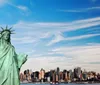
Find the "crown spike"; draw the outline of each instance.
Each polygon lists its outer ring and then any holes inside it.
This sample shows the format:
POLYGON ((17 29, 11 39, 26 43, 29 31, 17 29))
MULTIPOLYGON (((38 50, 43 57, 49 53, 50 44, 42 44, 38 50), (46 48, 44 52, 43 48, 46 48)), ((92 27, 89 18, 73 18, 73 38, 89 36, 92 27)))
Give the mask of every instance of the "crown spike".
POLYGON ((16 30, 12 30, 12 27, 8 29, 8 27, 7 25, 5 29, 2 27, 1 26, 2 31, 0 33, 3 33, 5 31, 9 31, 11 35, 12 34, 16 34, 12 32, 16 30))
POLYGON ((16 33, 12 33, 16 30, 12 30, 12 26, 9 30, 10 30, 11 34, 15 34, 16 33))
POLYGON ((12 32, 16 30, 10 30, 12 32))
POLYGON ((4 30, 3 26, 2 28, 1 26, 2 32, 4 30))
POLYGON ((6 31, 8 27, 6 24, 6 31))
POLYGON ((16 33, 12 33, 10 34, 14 34, 16 33))
POLYGON ((13 29, 11 28, 13 27, 9 28, 9 30, 13 29))

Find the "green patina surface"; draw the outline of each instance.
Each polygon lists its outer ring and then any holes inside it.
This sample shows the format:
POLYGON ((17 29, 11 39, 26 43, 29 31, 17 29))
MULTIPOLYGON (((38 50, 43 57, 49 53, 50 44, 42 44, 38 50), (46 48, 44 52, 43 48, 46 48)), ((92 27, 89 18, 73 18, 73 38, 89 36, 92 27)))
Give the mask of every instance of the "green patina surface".
POLYGON ((23 54, 18 54, 20 55, 16 54, 14 46, 11 44, 10 40, 10 36, 12 32, 10 29, 2 29, 1 33, 0 34, 0 85, 20 85, 19 74, 19 70, 24 63, 25 63, 27 59, 27 55, 23 54))

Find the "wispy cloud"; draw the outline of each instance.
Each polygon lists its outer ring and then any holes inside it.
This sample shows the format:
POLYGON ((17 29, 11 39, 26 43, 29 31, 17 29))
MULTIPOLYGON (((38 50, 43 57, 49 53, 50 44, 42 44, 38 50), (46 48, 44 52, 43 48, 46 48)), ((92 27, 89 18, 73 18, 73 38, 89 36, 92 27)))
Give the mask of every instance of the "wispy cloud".
POLYGON ((15 6, 19 9, 25 11, 27 11, 29 9, 25 6, 24 6, 18 5, 20 6, 15 6))
POLYGON ((55 32, 62 31, 71 31, 80 29, 85 28, 91 27, 94 26, 100 25, 100 17, 96 17, 96 18, 85 19, 81 20, 77 20, 72 22, 67 22, 57 23, 53 22, 55 23, 51 23, 39 22, 41 23, 37 22, 38 23, 32 22, 25 22, 21 21, 16 24, 12 25, 16 28, 20 28, 28 30, 27 29, 38 31, 36 30, 41 30, 43 33, 43 31, 46 32, 50 32, 48 31, 53 32, 57 31, 55 32))
POLYGON ((100 66, 100 62, 88 62, 91 64, 99 64, 100 66))
POLYGON ((95 2, 99 0, 97 0, 89 0, 94 3, 95 2))
POLYGON ((30 50, 32 51, 26 52, 26 54, 31 55, 36 51, 34 50, 30 50))
POLYGON ((65 40, 65 39, 60 33, 56 33, 58 34, 55 34, 55 38, 48 43, 47 46, 54 44, 63 40, 65 40))
POLYGON ((9 2, 6 4, 8 4, 22 11, 29 11, 29 8, 23 5, 17 5, 9 2))
MULTIPOLYGON (((100 45, 97 45, 93 44, 95 45, 80 46, 67 47, 63 47, 52 49, 51 53, 59 53, 64 55, 63 57, 55 56, 57 57, 51 56, 47 56, 41 55, 38 57, 33 57, 29 58, 27 62, 26 62, 22 68, 24 70, 20 70, 23 71, 28 68, 34 70, 38 70, 42 68, 40 67, 44 67, 44 68, 46 71, 51 69, 55 69, 56 67, 60 67, 61 69, 62 70, 66 68, 68 69, 66 70, 73 69, 75 67, 79 66, 83 68, 84 69, 90 70, 94 70, 98 72, 100 71, 100 69, 95 67, 98 67, 100 64, 98 63, 99 64, 92 63, 92 64, 88 62, 100 62, 100 45), (39 63, 37 64, 39 65, 35 66, 37 62, 39 63), (92 66, 93 68, 90 67, 92 66)), ((33 56, 35 56, 34 54, 33 56)))
MULTIPOLYGON (((89 64, 91 63, 88 62, 100 62, 100 56, 99 58, 100 54, 100 51, 99 53, 100 49, 100 44, 96 45, 94 43, 94 45, 80 46, 66 47, 57 48, 52 50, 54 53, 58 53, 62 54, 67 57, 72 57, 72 61, 70 62, 77 64, 81 64, 83 68, 84 66, 88 67, 89 70, 91 68, 88 66, 93 66, 89 64)), ((95 66, 97 67, 96 64, 95 66)), ((99 69, 98 70, 99 72, 99 69)))
POLYGON ((67 58, 66 57, 60 58, 62 57, 56 57, 48 56, 50 57, 46 56, 41 56, 43 57, 37 57, 29 58, 27 62, 25 63, 21 69, 21 71, 25 71, 23 70, 27 69, 27 66, 30 70, 31 69, 35 71, 40 69, 43 68, 47 71, 51 70, 52 69, 56 69, 54 68, 58 67, 62 66, 61 70, 65 68, 67 68, 65 67, 69 65, 71 68, 71 64, 66 62, 67 58), (38 65, 37 63, 38 61, 38 65))
POLYGON ((17 38, 13 38, 12 36, 12 41, 18 44, 25 44, 29 43, 27 44, 37 42, 36 40, 31 37, 27 37, 17 38))
POLYGON ((87 12, 93 10, 100 10, 100 7, 91 7, 89 8, 85 8, 81 9, 83 8, 79 9, 69 10, 60 10, 58 11, 65 12, 74 12, 72 13, 76 12, 74 13, 79 12, 87 12))
POLYGON ((37 41, 38 40, 42 38, 49 38, 49 37, 54 35, 54 37, 52 41, 49 41, 51 42, 47 45, 51 45, 57 42, 59 42, 63 40, 72 40, 86 38, 96 36, 100 35, 99 34, 95 34, 91 35, 93 34, 88 35, 84 35, 73 37, 64 38, 61 34, 64 32, 66 32, 82 29, 86 29, 90 27, 97 26, 99 26, 100 24, 100 17, 95 17, 97 18, 92 18, 88 19, 78 20, 71 22, 65 22, 59 23, 53 22, 55 23, 51 23, 47 22, 49 23, 41 22, 25 22, 21 21, 13 25, 14 28, 18 30, 19 29, 23 29, 24 31, 23 35, 26 36, 32 37, 34 40, 34 37, 37 41))
POLYGON ((74 40, 84 39, 87 38, 96 36, 100 36, 100 34, 91 34, 78 36, 70 37, 65 38, 59 34, 60 35, 56 35, 55 38, 56 39, 50 40, 52 41, 47 44, 49 46, 58 42, 65 40, 69 41, 74 40))
POLYGON ((0 6, 1 6, 8 2, 8 0, 0 0, 0 6))
MULTIPOLYGON (((86 55, 87 58, 91 58, 91 59, 96 57, 93 57, 98 55, 96 54, 100 55, 100 51, 99 53, 100 48, 100 44, 94 45, 96 44, 92 45, 94 44, 90 45, 82 46, 73 46, 67 47, 63 47, 52 49, 52 52, 56 53, 54 52, 59 53, 61 53, 67 56, 66 57, 68 56, 79 57, 81 58, 83 55, 85 57, 86 55), (87 57, 87 56, 88 56, 89 57, 87 57)), ((90 60, 92 61, 96 60, 95 58, 94 60, 90 60)), ((98 60, 98 59, 97 58, 97 60, 98 60)), ((87 59, 87 61, 88 61, 88 60, 87 59)))

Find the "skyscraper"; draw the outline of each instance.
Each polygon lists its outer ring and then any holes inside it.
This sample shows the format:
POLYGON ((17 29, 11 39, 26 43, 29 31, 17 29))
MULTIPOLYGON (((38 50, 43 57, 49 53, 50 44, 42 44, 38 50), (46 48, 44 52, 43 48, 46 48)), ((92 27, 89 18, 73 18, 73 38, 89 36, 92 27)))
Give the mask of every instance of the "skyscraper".
POLYGON ((61 68, 57 67, 56 72, 56 81, 59 81, 60 79, 60 69, 61 68))

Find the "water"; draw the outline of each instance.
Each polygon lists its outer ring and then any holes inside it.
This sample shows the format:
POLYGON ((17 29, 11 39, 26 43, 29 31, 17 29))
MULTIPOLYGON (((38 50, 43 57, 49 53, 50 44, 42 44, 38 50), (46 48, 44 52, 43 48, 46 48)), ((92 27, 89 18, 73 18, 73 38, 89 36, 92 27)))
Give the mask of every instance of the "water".
MULTIPOLYGON (((56 84, 59 85, 100 85, 100 83, 98 84, 80 84, 70 83, 68 84, 56 84)), ((20 84, 23 85, 51 85, 49 84, 20 84)))

